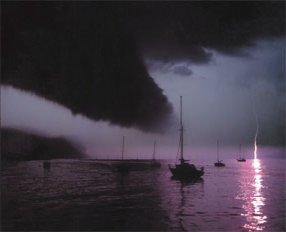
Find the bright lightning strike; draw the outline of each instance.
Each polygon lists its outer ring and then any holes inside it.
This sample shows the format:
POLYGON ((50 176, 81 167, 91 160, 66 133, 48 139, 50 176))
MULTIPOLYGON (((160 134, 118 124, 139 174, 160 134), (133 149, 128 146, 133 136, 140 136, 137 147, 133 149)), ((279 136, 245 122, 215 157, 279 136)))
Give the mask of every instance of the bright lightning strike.
POLYGON ((256 125, 256 131, 254 141, 254 159, 257 159, 257 139, 259 127, 257 114, 255 109, 254 100, 253 103, 253 112, 255 117, 256 125))
POLYGON ((257 159, 257 144, 256 140, 257 136, 255 136, 254 147, 254 159, 257 159))

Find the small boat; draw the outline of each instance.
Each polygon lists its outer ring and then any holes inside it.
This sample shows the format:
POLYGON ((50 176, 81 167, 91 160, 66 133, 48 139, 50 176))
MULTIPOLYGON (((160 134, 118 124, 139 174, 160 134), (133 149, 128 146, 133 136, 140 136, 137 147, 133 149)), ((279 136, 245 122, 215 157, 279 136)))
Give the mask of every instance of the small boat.
POLYGON ((247 160, 245 158, 241 156, 241 143, 240 145, 239 158, 236 160, 239 162, 244 162, 247 160))
POLYGON ((151 168, 160 168, 161 167, 161 163, 159 162, 155 159, 156 147, 156 141, 155 139, 154 143, 153 158, 152 156, 151 166, 150 164, 151 168))
POLYGON ((219 167, 225 167, 225 164, 221 161, 223 160, 219 160, 219 141, 217 141, 217 162, 214 163, 214 166, 219 167))
POLYGON ((130 169, 130 165, 129 167, 128 163, 124 162, 124 148, 125 142, 125 138, 123 135, 122 148, 122 154, 121 161, 118 161, 120 162, 114 164, 113 167, 115 167, 116 171, 120 172, 121 173, 125 174, 129 173, 130 169))
POLYGON ((200 177, 204 175, 204 167, 201 167, 201 169, 197 169, 195 165, 193 164, 188 163, 188 160, 185 160, 183 156, 183 132, 184 132, 182 120, 182 96, 180 96, 180 130, 179 128, 180 134, 179 147, 180 159, 180 163, 173 166, 169 164, 169 170, 170 170, 172 174, 174 179, 185 180, 195 180, 200 179, 200 177))

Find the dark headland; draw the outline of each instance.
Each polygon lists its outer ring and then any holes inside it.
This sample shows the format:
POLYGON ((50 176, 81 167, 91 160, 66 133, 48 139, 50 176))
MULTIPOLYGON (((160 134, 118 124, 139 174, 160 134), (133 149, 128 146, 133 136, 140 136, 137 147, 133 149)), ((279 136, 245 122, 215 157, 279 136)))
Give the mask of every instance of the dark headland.
POLYGON ((31 160, 45 160, 61 158, 80 158, 85 157, 80 147, 65 139, 60 137, 55 138, 47 137, 42 136, 30 133, 23 132, 19 130, 3 128, 1 130, 1 158, 2 164, 8 162, 22 161, 31 160))

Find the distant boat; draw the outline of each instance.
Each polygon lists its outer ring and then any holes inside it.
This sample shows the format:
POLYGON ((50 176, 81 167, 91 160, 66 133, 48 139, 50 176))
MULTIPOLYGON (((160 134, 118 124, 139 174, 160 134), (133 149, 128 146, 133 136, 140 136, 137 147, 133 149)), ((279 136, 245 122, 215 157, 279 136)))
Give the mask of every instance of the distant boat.
POLYGON ((127 174, 128 172, 129 174, 130 169, 129 165, 125 162, 124 161, 124 150, 125 142, 125 138, 123 135, 122 146, 122 154, 121 161, 120 161, 117 163, 113 165, 116 169, 118 172, 127 174))
POLYGON ((160 168, 161 167, 161 163, 159 162, 155 159, 156 149, 156 139, 154 142, 154 146, 153 155, 151 163, 151 168, 160 168))
POLYGON ((169 164, 169 168, 173 176, 173 178, 181 180, 187 180, 194 179, 192 180, 198 179, 202 176, 204 175, 204 168, 202 167, 201 169, 197 169, 194 164, 189 164, 187 161, 189 160, 185 160, 183 156, 183 134, 184 128, 183 130, 182 115, 182 96, 180 96, 180 130, 179 128, 180 134, 180 139, 179 143, 180 153, 180 163, 173 166, 169 164))
POLYGON ((240 149, 239 154, 239 158, 236 160, 239 162, 245 162, 246 160, 243 156, 242 158, 241 151, 241 145, 240 143, 240 147, 239 151, 240 149))
POLYGON ((219 160, 219 141, 217 141, 217 162, 214 163, 214 166, 219 167, 225 167, 225 164, 221 161, 223 160, 219 160))

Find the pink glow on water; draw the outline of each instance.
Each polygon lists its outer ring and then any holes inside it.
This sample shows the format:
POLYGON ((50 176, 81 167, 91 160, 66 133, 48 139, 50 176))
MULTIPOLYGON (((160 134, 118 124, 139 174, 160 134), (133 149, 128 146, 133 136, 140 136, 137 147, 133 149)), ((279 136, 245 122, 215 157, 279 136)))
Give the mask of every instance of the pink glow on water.
POLYGON ((244 200, 244 203, 242 207, 245 211, 245 213, 240 214, 246 218, 246 222, 243 227, 249 231, 260 231, 264 230, 265 226, 264 226, 267 221, 267 216, 263 213, 263 208, 265 204, 265 198, 263 195, 262 189, 264 188, 263 183, 263 176, 260 159, 254 159, 252 162, 253 172, 246 176, 244 182, 241 187, 241 194, 238 199, 244 200))

